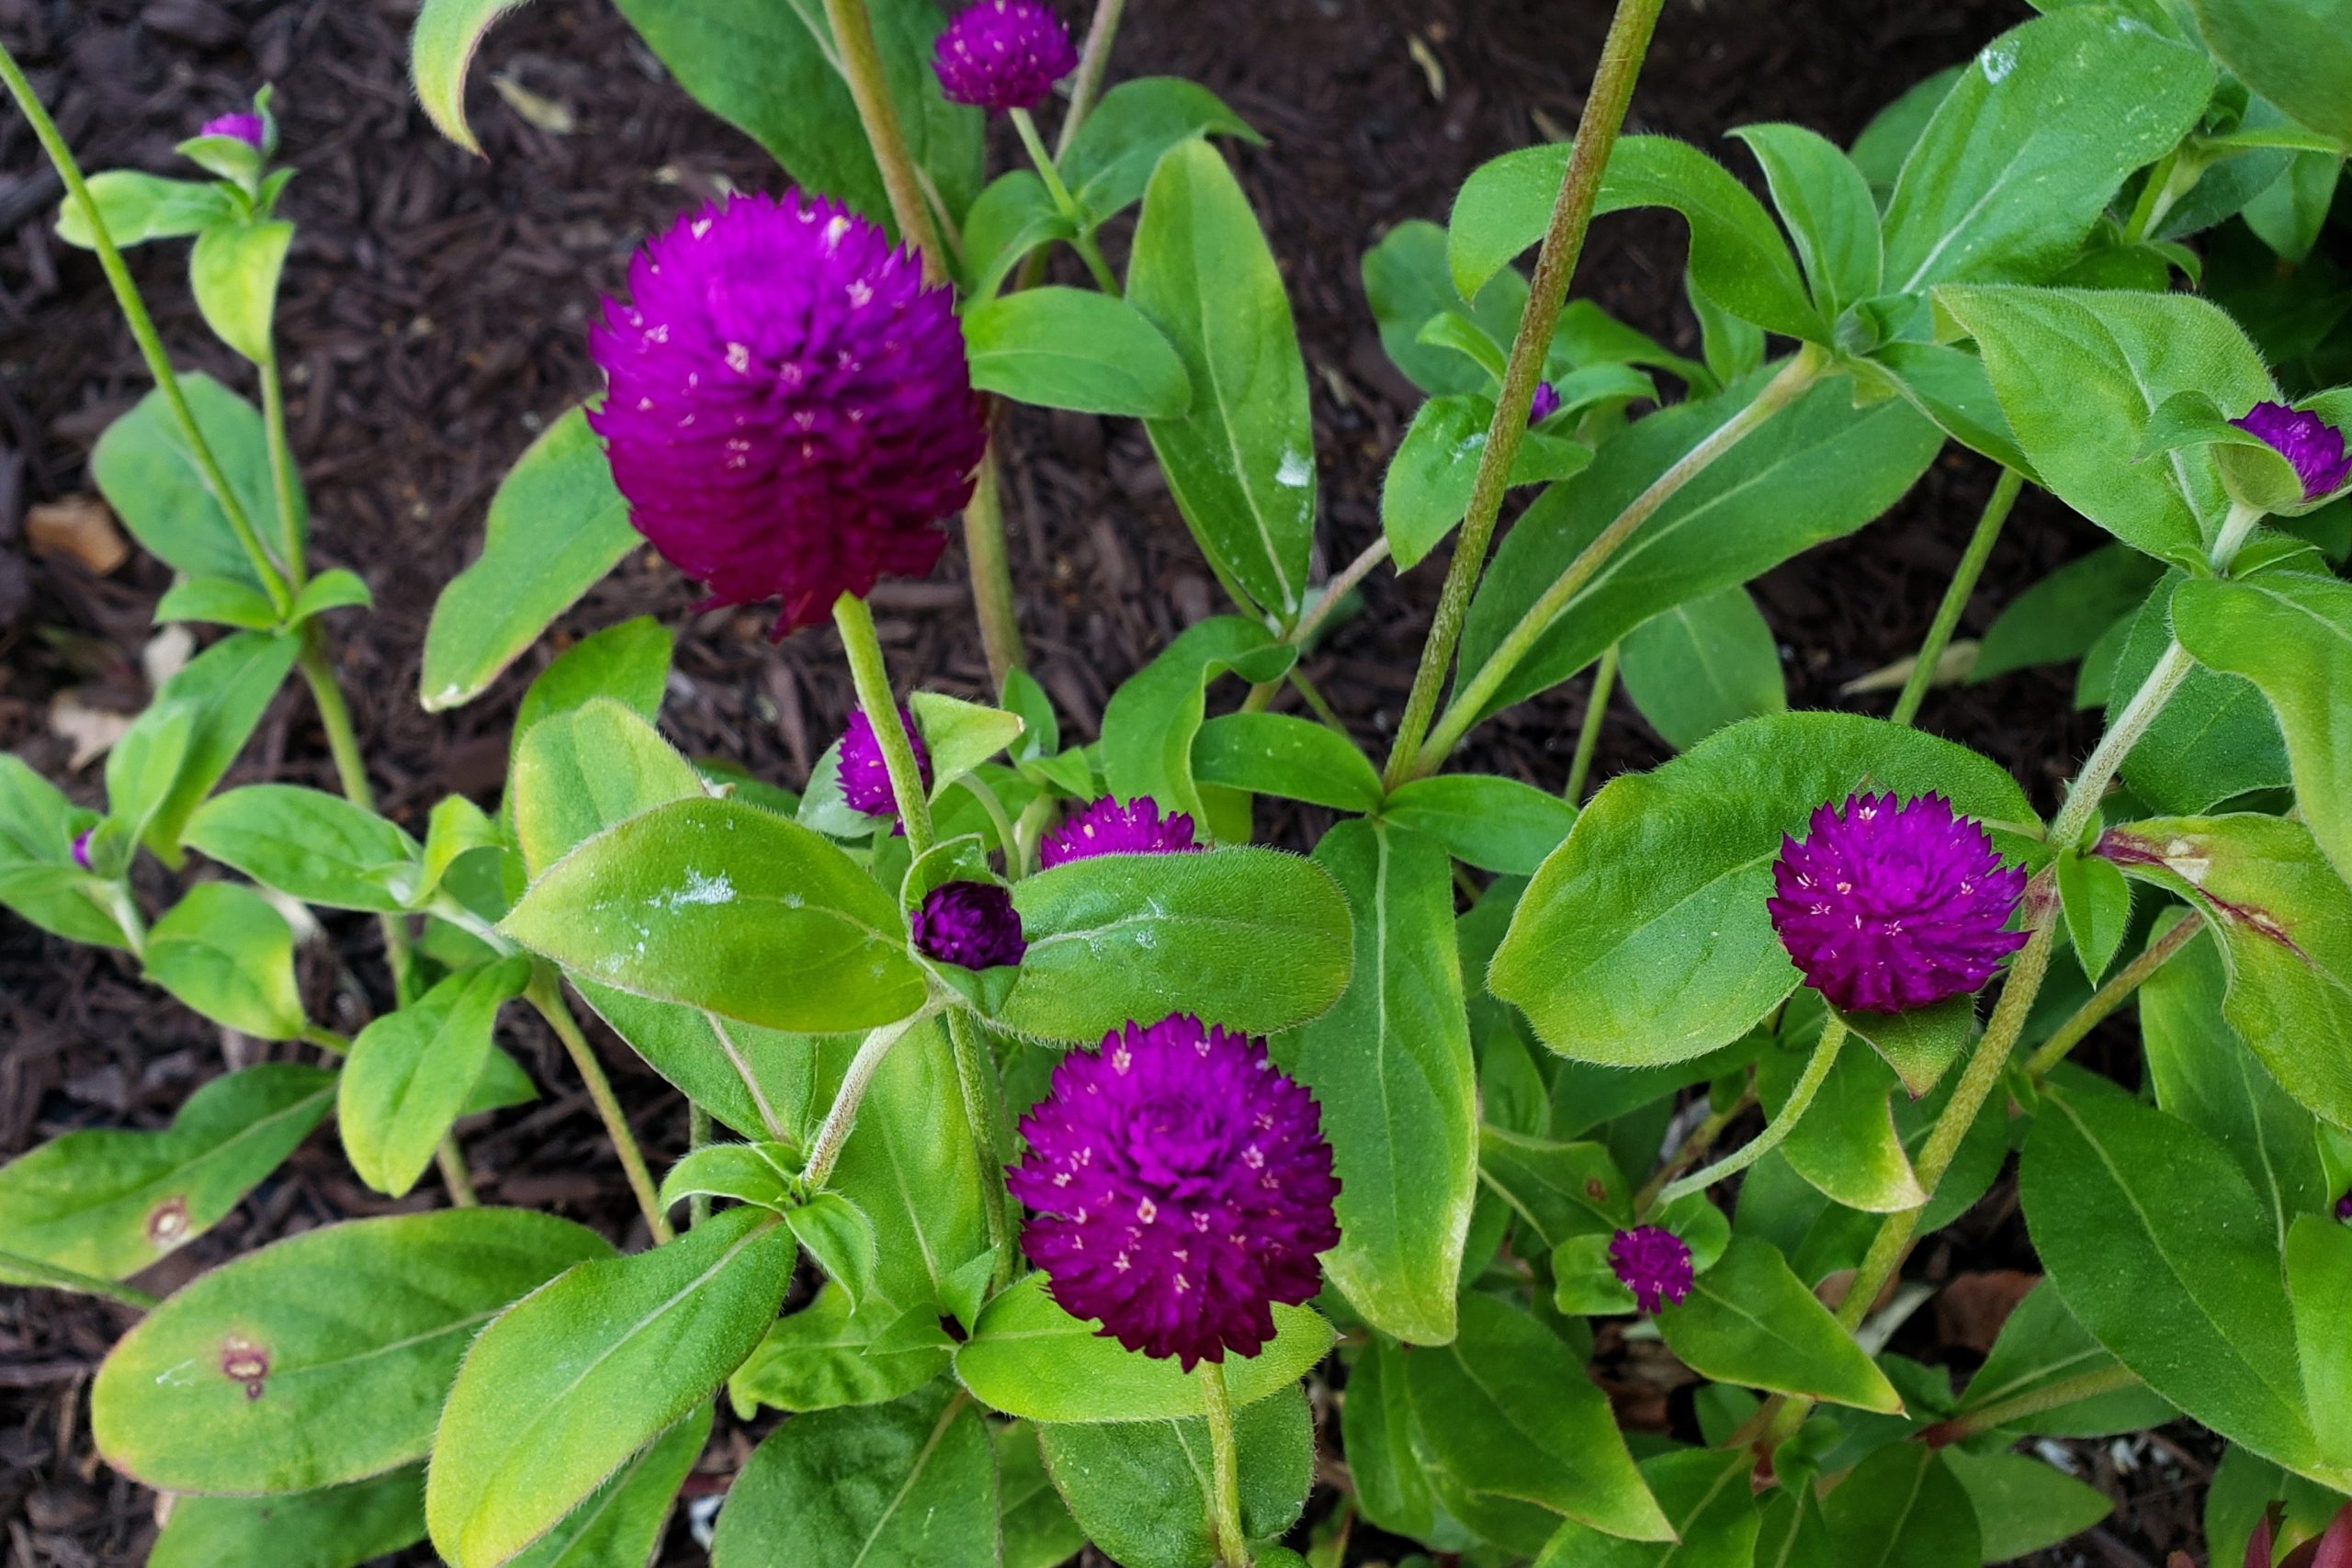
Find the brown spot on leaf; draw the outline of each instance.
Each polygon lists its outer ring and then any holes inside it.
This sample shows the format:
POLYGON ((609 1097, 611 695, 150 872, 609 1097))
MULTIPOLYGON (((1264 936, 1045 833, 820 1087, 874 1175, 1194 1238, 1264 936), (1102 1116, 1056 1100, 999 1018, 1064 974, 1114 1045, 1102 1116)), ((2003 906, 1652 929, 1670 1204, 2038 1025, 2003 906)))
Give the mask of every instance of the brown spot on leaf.
POLYGON ((145 1225, 147 1236, 153 1245, 167 1249, 177 1246, 188 1236, 190 1226, 188 1205, 184 1196, 175 1195, 156 1205, 148 1215, 145 1225))
POLYGON ((1587 1193, 1589 1200, 1595 1203, 1606 1202, 1610 1195, 1607 1184, 1598 1178, 1588 1178, 1587 1193))
POLYGON ((224 1375, 232 1381, 243 1383, 247 1399, 254 1400, 261 1396, 270 1366, 270 1356, 266 1348, 242 1336, 232 1334, 223 1339, 220 1362, 224 1375))

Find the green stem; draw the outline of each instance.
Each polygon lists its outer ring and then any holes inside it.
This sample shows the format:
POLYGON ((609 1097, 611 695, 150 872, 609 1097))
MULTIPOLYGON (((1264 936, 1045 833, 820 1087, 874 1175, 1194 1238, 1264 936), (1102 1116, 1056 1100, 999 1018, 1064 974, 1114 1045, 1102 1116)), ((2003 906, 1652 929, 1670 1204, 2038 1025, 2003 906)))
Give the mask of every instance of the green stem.
POLYGON ((2171 640, 2140 687, 2086 762, 2052 828, 2049 840, 2061 849, 2077 846, 2119 768, 2190 672, 2193 661, 2177 640, 2171 640))
POLYGON ((524 995, 558 1035, 579 1073, 613 1144, 626 1177, 657 1245, 669 1243, 674 1233, 661 1206, 642 1155, 606 1077, 572 1015, 550 971, 543 968, 536 975, 524 995))
POLYGON ((1912 725, 1932 682, 1946 649, 2024 482, 2016 469, 2004 468, 1986 503, 1918 652, 1913 669, 1890 716, 1894 724, 1912 725))
POLYGON ((1444 678, 1452 663, 1475 588, 1483 570, 1513 462, 1524 438, 1532 399, 1593 212, 1605 167, 1616 141, 1664 0, 1618 0, 1589 95, 1587 98, 1498 396, 1465 516, 1385 773, 1385 786, 1392 790, 1415 774, 1444 678))
POLYGON ((2120 1362, 2009 1399, 1960 1414, 1919 1431, 1917 1438, 1931 1448, 1941 1448, 1981 1433, 1994 1431, 2008 1424, 2099 1395, 2134 1386, 2142 1380, 2120 1362))
POLYGON ((1238 1461, 1229 1394, 1221 1362, 1203 1362, 1195 1368, 1194 1377, 1202 1397, 1211 1444, 1213 1471, 1212 1525, 1220 1568, 1250 1568, 1250 1555, 1241 1520, 1238 1483, 1238 1461))
POLYGON ((445 1136, 435 1151, 435 1160, 453 1208, 478 1208, 480 1201, 462 1155, 453 1134, 445 1136))
POLYGON ((2216 572, 2226 572, 2239 551, 2265 514, 2258 509, 2243 502, 2233 502, 2218 535, 2209 558, 2216 572))
POLYGON ((45 1260, 0 1251, 0 1267, 29 1282, 104 1298, 143 1312, 160 1305, 160 1298, 132 1286, 67 1269, 45 1260))
POLYGON ((1433 772, 1481 715, 1512 672, 1602 566, 1646 520, 1692 479, 1804 392, 1820 377, 1828 361, 1825 349, 1806 344, 1746 407, 1708 436, 1646 489, 1589 544, 1520 619, 1478 671, 1459 691, 1422 748, 1408 777, 1433 772))
POLYGON ((1612 644, 1602 655, 1597 666, 1579 730, 1567 781, 1562 795, 1572 807, 1582 802, 1600 734, 1603 718, 1613 690, 1620 657, 1619 646, 1612 644))
POLYGON ((1073 197, 1038 133, 1035 121, 1027 110, 1016 107, 1008 113, 1027 153, 1060 214, 1069 222, 1073 231, 1072 242, 1100 289, 1113 298, 1123 297, 1123 290, 1088 227, 1087 217, 1073 197))
POLYGON ((337 1056, 347 1056, 351 1047, 351 1039, 335 1031, 322 1025, 306 1022, 300 1036, 303 1042, 337 1056))
POLYGON ((1672 1157, 1661 1166, 1635 1194, 1632 1207, 1636 1214, 1648 1213, 1668 1183, 1708 1151, 1738 1116, 1758 1101, 1752 1081, 1730 1106, 1705 1118, 1687 1137, 1672 1157))
POLYGON ((824 1120, 810 1145, 802 1179, 811 1191, 823 1188, 854 1124, 863 1098, 888 1051, 915 1025, 931 1015, 927 1009, 908 1018, 870 1031, 855 1054, 824 1120))
POLYGON ((932 820, 919 767, 899 711, 868 605, 854 594, 842 593, 832 609, 852 673, 858 702, 874 729, 885 761, 911 854, 918 859, 932 848, 934 840, 932 820))
POLYGON ((2176 146, 2153 167, 2143 184, 2128 220, 2123 237, 2126 244, 2138 244, 2169 211, 2188 186, 2175 189, 2177 175, 2184 165, 2182 150, 2176 146))
POLYGON ((298 593, 308 577, 302 530, 302 517, 287 419, 282 378, 274 343, 259 367, 267 454, 284 555, 291 589, 298 593))
POLYGON ((1335 611, 1347 593, 1361 582, 1376 566, 1390 557, 1391 543, 1384 533, 1338 574, 1328 580, 1313 605, 1302 615, 1286 638, 1295 648, 1306 649, 1325 620, 1335 611))
POLYGON ((936 285, 947 279, 945 253, 906 142, 865 0, 825 0, 825 10, 838 47, 841 67, 875 157, 901 236, 915 247, 922 258, 926 280, 936 285))
POLYGON ((1787 1100, 1759 1135, 1716 1162, 1665 1187, 1657 1200, 1665 1204, 1706 1189, 1747 1168, 1781 1145, 1793 1130, 1816 1096, 1837 1061, 1848 1032, 1844 1021, 1833 1014, 1827 1021, 1815 1050, 1787 1100))
POLYGON ((1082 123, 1098 100, 1126 0, 1100 0, 1081 51, 1080 63, 1073 78, 1071 96, 1057 141, 1057 155, 1067 155, 1082 123))
POLYGON ((282 617, 291 609, 292 596, 286 581, 266 549, 190 410, 153 321, 97 208, 76 160, 10 51, 0 45, 0 76, 52 164, 90 231, 92 246, 142 356, 209 491, 218 503, 274 607, 282 617))
MULTIPOLYGON (((710 1143, 712 1138, 713 1122, 710 1112, 697 1101, 689 1100, 689 1152, 697 1151, 710 1143)), ((689 1202, 689 1228, 697 1226, 708 1218, 711 1209, 710 1195, 698 1192, 691 1197, 689 1202)))
POLYGON ((992 433, 977 472, 973 494, 965 510, 963 523, 976 613, 993 683, 1001 692, 1007 672, 1026 663, 1007 549, 995 437, 992 433))
POLYGON ((2097 1026, 2204 928, 2201 915, 2192 910, 2109 979, 2050 1036, 2027 1062, 2024 1070, 2030 1078, 2038 1083, 2097 1026))
POLYGON ((995 1285, 999 1290, 1012 1281, 1014 1264, 1014 1248, 1006 1183, 1001 1102, 995 1065, 988 1045, 963 1008, 949 1008, 946 1021, 964 1111, 970 1128, 979 1167, 986 1235, 996 1253, 995 1285))
POLYGON ((1345 725, 1311 679, 1295 663, 1286 675, 1287 680, 1321 723, 1351 744, 1356 744, 1345 725))

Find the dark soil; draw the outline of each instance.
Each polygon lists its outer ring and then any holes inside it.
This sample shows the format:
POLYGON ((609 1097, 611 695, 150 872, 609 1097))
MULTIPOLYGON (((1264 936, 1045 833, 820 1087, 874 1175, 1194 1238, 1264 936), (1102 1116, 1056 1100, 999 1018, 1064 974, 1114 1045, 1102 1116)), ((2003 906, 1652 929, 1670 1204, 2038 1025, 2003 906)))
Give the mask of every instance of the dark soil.
MULTIPOLYGON (((514 701, 548 653, 540 649, 471 707, 428 716, 413 697, 423 634, 436 590, 477 551, 483 507, 498 478, 541 425, 592 389, 583 323, 639 236, 716 188, 779 183, 763 153, 683 97, 613 10, 592 0, 532 7, 492 35, 471 98, 489 160, 471 159, 428 129, 402 77, 413 0, 0 0, 0 23, 88 167, 173 168, 172 143, 273 79, 297 179, 281 209, 301 225, 279 318, 321 563, 354 567, 374 586, 377 613, 337 618, 338 656, 386 808, 414 828, 442 793, 495 791, 514 701), (571 113, 571 134, 534 128, 491 88, 497 73, 571 113)), ((1414 399, 1382 356, 1358 279, 1361 253, 1400 219, 1442 218, 1458 181, 1482 159, 1573 126, 1609 14, 1600 0, 1139 0, 1119 45, 1117 73, 1179 73, 1212 86, 1272 140, 1238 161, 1289 279, 1316 393, 1326 562, 1345 562, 1376 535, 1378 483, 1414 399)), ((51 704, 130 712, 146 696, 138 657, 165 571, 141 558, 103 578, 20 543, 26 506, 85 491, 88 446, 147 382, 95 265, 47 231, 60 192, 18 119, 0 118, 0 740, 85 800, 100 794, 97 764, 72 771, 51 704)), ((1026 414, 1014 423, 1008 509, 1032 661, 1078 732, 1091 735, 1110 689, 1217 598, 1133 424, 1026 414)), ((1726 128, 1786 118, 1846 140, 1898 91, 2027 14, 2018 0, 1672 0, 1632 114, 1635 128, 1692 138, 1751 176, 1726 128)), ((196 1083, 272 1049, 221 1034, 141 985, 128 965, 0 920, 0 1158, 77 1125, 160 1125, 196 1083)), ((112 1474, 91 1450, 83 1396, 125 1313, 60 1293, 0 1292, 0 1507, 12 1566, 137 1562, 153 1535, 153 1495, 112 1474)), ((633 558, 563 621, 556 640, 645 613, 682 633, 666 722, 681 741, 797 785, 849 705, 830 631, 769 647, 756 611, 688 615, 696 592, 655 560, 633 558)), ((1887 521, 1770 575, 1757 592, 1785 649, 1792 702, 1832 706, 1843 683, 1914 649, 1990 483, 1987 465, 1951 452, 1887 521)), ((551 1041, 516 1021, 507 1036, 547 1093, 466 1134, 466 1148, 488 1201, 553 1207, 631 1243, 643 1237, 594 1117, 551 1041)), ((1442 570, 1430 564, 1401 582, 1377 573, 1363 615, 1331 637, 1310 672, 1360 736, 1378 741, 1400 705, 1442 570)), ((1926 722, 2000 759, 2046 798, 2086 740, 2062 676, 2033 672, 1930 699, 1926 722)), ((331 1137, 316 1137, 226 1223, 141 1280, 159 1292, 269 1238, 347 1216, 439 1202, 434 1190, 390 1206, 353 1179, 331 1137)), ((1604 220, 1589 246, 1577 291, 1685 349, 1696 341, 1678 285, 1684 237, 1675 220, 1641 214, 1604 220)), ((933 579, 876 594, 883 637, 901 679, 979 696, 987 677, 955 552, 933 579)), ((2150 1564, 2193 1538, 2200 1459, 2122 1472, 2102 1452, 2092 1473, 2125 1507, 2065 1561, 2150 1564)), ((1584 705, 1579 682, 1516 711, 1474 736, 1464 761, 1558 788, 1584 705)), ((1964 623, 1964 635, 2092 537, 2062 506, 2034 495, 2011 524, 1964 623)), ((306 700, 289 687, 232 779, 334 784, 321 733, 306 700)), ((133 253, 135 268, 178 362, 244 384, 187 302, 178 246, 133 253)), ((385 999, 369 928, 331 919, 348 966, 310 948, 305 975, 318 1015, 354 1027, 385 999)), ((605 1060, 657 1160, 684 1146, 680 1100, 609 1040, 605 1060)), ((1952 1269, 2025 1260, 2013 1200, 2000 1190, 1928 1265, 1952 1269)), ((1622 700, 1603 728, 1603 772, 1654 764, 1665 749, 1622 700)), ((715 1491, 750 1447, 731 1427, 707 1457, 697 1489, 715 1491)), ((1275 816, 1269 830, 1302 843, 1319 822, 1275 816)), ((663 1562, 702 1561, 682 1523, 663 1562)))

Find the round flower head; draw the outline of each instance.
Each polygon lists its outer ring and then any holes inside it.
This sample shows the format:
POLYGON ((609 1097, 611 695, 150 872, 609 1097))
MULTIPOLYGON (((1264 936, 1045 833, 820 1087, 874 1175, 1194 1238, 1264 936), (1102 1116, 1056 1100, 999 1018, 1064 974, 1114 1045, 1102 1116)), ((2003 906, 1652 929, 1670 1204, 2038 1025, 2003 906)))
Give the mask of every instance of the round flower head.
MULTIPOLYGON (((862 708, 852 708, 838 750, 838 773, 843 798, 852 808, 869 816, 897 818, 898 807, 879 740, 871 720, 862 708)), ((910 711, 902 704, 898 711, 912 749, 922 784, 927 793, 933 780, 930 755, 910 711)))
POLYGON ((1019 964, 1027 950, 1021 921, 1007 890, 995 883, 957 881, 942 884, 926 896, 912 923, 914 945, 928 957, 976 970, 1019 964))
POLYGON ((1530 427, 1539 424, 1558 412, 1562 405, 1561 395, 1551 381, 1539 381, 1533 394, 1529 419, 1530 427))
POLYGON ((2352 1223, 2352 1191, 2348 1191, 2337 1200, 2335 1211, 2335 1216, 2340 1222, 2352 1223))
POLYGON ((227 136, 242 141, 257 150, 263 150, 266 138, 266 126, 262 115, 251 112, 235 112, 217 117, 203 123, 199 129, 198 136, 227 136))
POLYGON ((789 191, 782 200, 759 195, 704 206, 645 243, 630 264, 630 303, 607 299, 589 345, 610 387, 590 423, 605 442, 616 483, 630 503, 632 524, 671 562, 708 587, 706 607, 782 599, 775 636, 823 618, 840 593, 866 594, 881 575, 929 572, 946 542, 935 524, 967 502, 986 434, 949 289, 924 288, 918 258, 891 245, 878 226, 831 202, 789 191))
POLYGON ((1199 851, 1205 847, 1194 841, 1194 822, 1189 814, 1178 812, 1160 817, 1152 795, 1140 795, 1123 805, 1108 795, 1069 815, 1058 829, 1046 835, 1039 843, 1040 867, 1048 868, 1069 862, 1112 853, 1160 853, 1199 851))
POLYGON ((90 845, 96 829, 93 828, 77 834, 70 844, 70 854, 78 867, 86 872, 94 869, 90 854, 90 845))
POLYGON ((2326 423, 2319 415, 2273 401, 2257 402, 2247 413, 2229 423, 2258 437, 2290 462, 2301 484, 2305 500, 2316 500, 2342 487, 2352 475, 2352 454, 2347 454, 2343 432, 2326 423))
POLYGON ((1634 1296, 1641 1312, 1656 1313, 1662 1304, 1678 1305, 1687 1298, 1693 1285, 1692 1254, 1688 1245, 1671 1232, 1651 1224, 1614 1232, 1608 1247, 1608 1258, 1619 1280, 1634 1296))
POLYGON ((1340 1242, 1333 1203, 1340 1189, 1314 1098, 1270 1063, 1262 1042, 1182 1015, 1110 1033, 1099 1050, 1069 1053, 1055 1069, 1049 1092, 1020 1123, 1029 1152, 1009 1174, 1010 1191, 1032 1211, 1022 1246, 1048 1274, 1052 1297, 1074 1316, 1101 1320, 1101 1333, 1149 1356, 1178 1358, 1182 1367, 1257 1352, 1274 1334, 1272 1305, 1305 1303, 1320 1289, 1319 1254, 1340 1242))
POLYGON ((940 35, 934 46, 934 69, 946 97, 955 102, 995 110, 1033 109, 1044 102, 1057 81, 1076 69, 1080 61, 1066 28, 1045 0, 982 0, 959 13, 940 35))
POLYGON ((1806 842, 1786 839, 1774 872, 1778 895, 1767 901, 1770 919, 1792 961, 1808 982, 1840 1010, 1900 1012, 1978 990, 2027 936, 2004 929, 2027 883, 2023 870, 2005 866, 1981 826, 1954 813, 1949 801, 1934 794, 1899 805, 1891 794, 1852 795, 1838 808, 1825 805, 1814 812, 1806 842))

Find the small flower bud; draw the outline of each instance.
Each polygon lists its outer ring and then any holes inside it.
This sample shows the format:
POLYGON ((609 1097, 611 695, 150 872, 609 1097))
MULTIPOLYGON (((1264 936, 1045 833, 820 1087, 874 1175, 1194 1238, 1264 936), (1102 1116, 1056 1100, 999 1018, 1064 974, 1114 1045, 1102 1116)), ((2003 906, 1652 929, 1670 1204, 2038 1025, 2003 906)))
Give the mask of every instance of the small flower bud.
POLYGON ((248 111, 226 114, 206 121, 199 129, 199 136, 227 136, 240 141, 258 151, 264 151, 267 134, 266 122, 261 115, 248 111))
POLYGON ((1020 918, 1006 889, 992 882, 956 881, 944 884, 926 896, 911 925, 914 942, 919 951, 938 961, 975 970, 1018 964, 1027 951, 1020 918))
MULTIPOLYGON (((868 816, 898 818, 898 807, 880 742, 873 724, 862 708, 854 708, 849 716, 838 751, 839 777, 844 800, 852 808, 868 816)), ((903 704, 899 706, 899 718, 910 743, 922 787, 928 792, 933 780, 930 756, 910 711, 903 704)))
POLYGON ((1562 399, 1556 388, 1548 380, 1539 381, 1533 394, 1529 419, 1530 427, 1540 424, 1558 412, 1562 405, 1562 399))
POLYGON ((1663 1305, 1679 1305, 1688 1296, 1695 1280, 1690 1247, 1671 1232, 1653 1224, 1616 1231, 1609 1243, 1608 1258, 1620 1281, 1634 1295, 1638 1306, 1645 1313, 1656 1313, 1663 1305))
POLYGON ((2347 454, 2343 432, 2330 425, 2313 412, 2299 411, 2278 402, 2265 401, 2256 403, 2247 413, 2228 422, 2262 440, 2287 459, 2301 482, 2305 501, 2314 501, 2343 487, 2352 476, 2352 455, 2347 454))
POLYGON ((1080 61, 1066 28, 1044 0, 982 0, 959 13, 940 35, 934 48, 934 69, 945 96, 953 102, 996 110, 1034 109, 1046 100, 1057 82, 1076 69, 1080 61))

